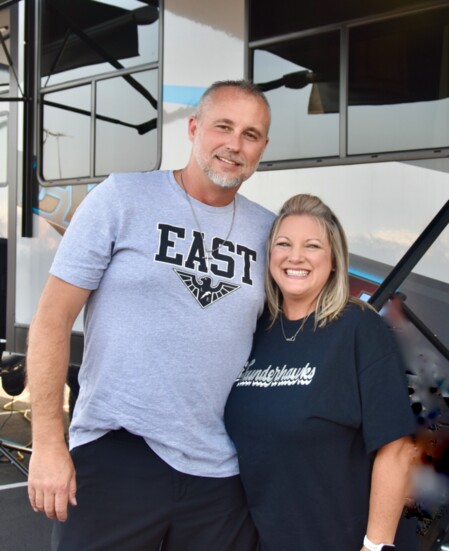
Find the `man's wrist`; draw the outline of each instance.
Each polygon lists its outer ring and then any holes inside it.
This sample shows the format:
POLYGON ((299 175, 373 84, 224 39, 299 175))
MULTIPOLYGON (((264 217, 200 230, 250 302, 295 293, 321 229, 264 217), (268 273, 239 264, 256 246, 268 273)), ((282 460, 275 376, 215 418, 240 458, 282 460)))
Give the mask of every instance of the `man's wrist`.
POLYGON ((394 551, 396 548, 394 544, 390 543, 380 543, 376 544, 371 541, 368 537, 369 536, 365 535, 363 543, 364 547, 365 547, 370 551, 394 551))

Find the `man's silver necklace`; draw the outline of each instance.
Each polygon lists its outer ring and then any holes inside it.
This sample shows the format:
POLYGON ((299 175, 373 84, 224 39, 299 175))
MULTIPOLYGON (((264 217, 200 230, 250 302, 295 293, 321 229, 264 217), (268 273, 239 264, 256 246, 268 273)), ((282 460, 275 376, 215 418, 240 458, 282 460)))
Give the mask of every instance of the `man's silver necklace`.
POLYGON ((293 336, 287 337, 284 330, 283 321, 283 313, 281 313, 280 316, 280 322, 282 333, 284 337, 284 339, 288 342, 295 342, 297 336, 304 326, 310 314, 309 314, 303 319, 302 319, 299 327, 293 336))
MULTIPOLYGON (((223 242, 216 247, 212 249, 207 249, 205 246, 205 254, 204 259, 208 267, 208 263, 212 258, 212 254, 219 250, 222 247, 223 243, 227 241, 232 231, 234 223, 235 217, 235 196, 232 203, 233 207, 232 218, 230 226, 227 234, 223 242)), ((180 180, 182 188, 184 191, 187 201, 189 205, 195 222, 200 232, 204 238, 204 233, 197 217, 190 197, 185 187, 183 179, 183 172, 181 169, 180 174, 180 180)))

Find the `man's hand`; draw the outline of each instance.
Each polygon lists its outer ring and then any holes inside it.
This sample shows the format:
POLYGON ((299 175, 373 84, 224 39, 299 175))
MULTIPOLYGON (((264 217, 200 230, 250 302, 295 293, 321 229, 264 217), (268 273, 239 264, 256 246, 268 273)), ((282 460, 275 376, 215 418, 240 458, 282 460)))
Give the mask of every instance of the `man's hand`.
POLYGON ((33 449, 30 461, 28 488, 29 499, 34 512, 44 512, 48 518, 64 522, 67 518, 67 505, 76 506, 76 483, 74 466, 68 450, 65 443, 49 449, 33 449))

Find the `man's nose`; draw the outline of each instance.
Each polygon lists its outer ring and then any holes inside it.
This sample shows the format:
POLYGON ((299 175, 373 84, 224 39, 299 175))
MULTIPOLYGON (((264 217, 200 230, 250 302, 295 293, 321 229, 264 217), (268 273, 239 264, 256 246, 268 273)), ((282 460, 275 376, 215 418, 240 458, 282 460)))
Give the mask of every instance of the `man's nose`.
POLYGON ((228 135, 227 143, 226 141, 226 147, 228 150, 236 152, 236 151, 240 151, 241 147, 241 140, 242 138, 240 134, 236 132, 233 132, 228 135))

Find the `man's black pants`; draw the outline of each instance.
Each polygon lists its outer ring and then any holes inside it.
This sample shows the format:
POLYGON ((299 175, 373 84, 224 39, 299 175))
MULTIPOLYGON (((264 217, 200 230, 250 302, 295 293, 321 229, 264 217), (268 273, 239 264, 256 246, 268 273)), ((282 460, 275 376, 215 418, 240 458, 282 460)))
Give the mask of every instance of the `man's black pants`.
POLYGON ((153 452, 142 438, 132 435, 124 430, 110 432, 98 440, 74 449, 72 455, 77 475, 77 506, 69 508, 68 520, 64 523, 55 522, 52 545, 52 550, 65 551, 253 551, 257 548, 257 534, 248 510, 245 496, 238 476, 223 478, 198 477, 181 473, 169 466, 153 452))

